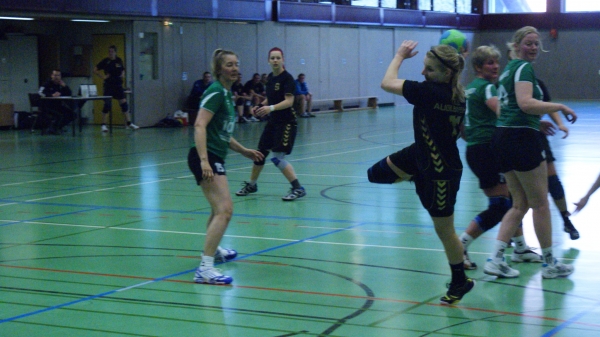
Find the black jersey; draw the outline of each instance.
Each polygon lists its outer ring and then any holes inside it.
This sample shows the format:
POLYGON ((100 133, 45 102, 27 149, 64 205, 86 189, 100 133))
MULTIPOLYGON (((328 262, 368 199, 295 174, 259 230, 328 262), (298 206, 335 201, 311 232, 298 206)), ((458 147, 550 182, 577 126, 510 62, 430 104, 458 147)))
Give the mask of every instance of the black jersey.
POLYGON ((105 74, 110 75, 110 77, 104 81, 105 83, 114 84, 122 84, 122 79, 121 75, 123 74, 124 68, 123 61, 118 56, 113 60, 107 57, 97 64, 96 69, 103 70, 105 74))
POLYGON ((403 87, 403 96, 414 106, 413 113, 413 125, 415 142, 417 147, 417 165, 420 171, 428 168, 445 166, 454 169, 463 169, 456 143, 460 135, 460 126, 464 119, 466 107, 465 103, 456 104, 452 103, 452 88, 450 83, 438 83, 429 81, 421 82, 406 80, 403 87))
MULTIPOLYGON (((266 88, 266 96, 269 105, 275 105, 285 100, 285 95, 288 94, 294 95, 296 88, 294 77, 285 70, 277 76, 275 76, 271 72, 268 76, 268 80, 266 88)), ((277 123, 288 122, 295 119, 295 116, 291 107, 286 109, 271 112, 270 117, 270 121, 277 123)))

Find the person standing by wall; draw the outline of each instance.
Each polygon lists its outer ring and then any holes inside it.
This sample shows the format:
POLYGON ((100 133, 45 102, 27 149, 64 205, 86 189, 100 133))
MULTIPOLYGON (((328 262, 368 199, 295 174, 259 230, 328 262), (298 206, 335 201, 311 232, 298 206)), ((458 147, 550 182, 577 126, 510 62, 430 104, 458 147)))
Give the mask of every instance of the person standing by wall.
MULTIPOLYGON (((94 69, 94 73, 104 80, 103 86, 104 96, 111 96, 118 101, 122 112, 126 120, 126 128, 134 130, 140 129, 139 127, 131 122, 131 117, 129 111, 129 107, 123 86, 123 80, 125 73, 124 65, 122 59, 117 56, 117 47, 113 45, 109 47, 108 53, 108 57, 99 62, 94 69)), ((112 100, 105 100, 103 111, 103 120, 101 128, 101 132, 109 132, 107 125, 109 112, 112 110, 112 100)))
POLYGON ((414 181, 420 201, 431 217, 437 234, 443 245, 450 266, 451 280, 446 295, 440 298, 441 304, 450 305, 458 303, 475 285, 475 281, 465 275, 463 260, 463 246, 455 231, 454 222, 454 208, 462 174, 462 164, 456 143, 458 139, 466 108, 464 90, 458 81, 464 66, 464 59, 452 46, 442 45, 432 47, 425 55, 423 72, 425 82, 419 82, 397 78, 399 70, 404 60, 414 57, 419 51, 415 51, 417 41, 405 40, 398 49, 383 78, 381 88, 388 92, 405 97, 409 103, 413 105, 413 126, 415 142, 409 146, 375 163, 367 172, 369 181, 373 183, 390 184, 403 181, 414 181))
POLYGON ((224 162, 229 148, 254 161, 265 160, 261 152, 245 148, 231 136, 235 128, 236 114, 232 94, 230 90, 232 85, 237 79, 239 75, 238 56, 231 51, 218 49, 213 52, 212 63, 212 70, 217 80, 207 89, 201 99, 199 112, 194 127, 194 138, 195 144, 188 153, 188 164, 197 182, 211 206, 211 213, 208 219, 202 259, 193 279, 195 283, 218 284, 230 284, 234 279, 230 276, 223 275, 214 265, 215 260, 227 261, 236 258, 237 251, 220 247, 219 244, 227 228, 233 212, 233 204, 229 189, 224 162))

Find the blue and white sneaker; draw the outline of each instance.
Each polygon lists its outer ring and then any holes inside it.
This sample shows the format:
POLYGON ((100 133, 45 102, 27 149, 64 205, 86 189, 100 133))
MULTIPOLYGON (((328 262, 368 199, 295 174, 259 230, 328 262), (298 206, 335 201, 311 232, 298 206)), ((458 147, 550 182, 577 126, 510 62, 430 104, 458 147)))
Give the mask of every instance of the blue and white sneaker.
POLYGON ((574 272, 574 266, 572 265, 564 264, 554 259, 552 264, 547 264, 545 262, 542 266, 542 277, 545 279, 551 279, 559 277, 566 277, 574 272))
POLYGON ((499 278, 515 278, 519 276, 520 272, 517 270, 513 269, 507 264, 503 258, 501 262, 496 262, 489 258, 484 266, 484 273, 490 275, 496 276, 499 278))
POLYGON ((238 254, 236 250, 225 248, 223 248, 219 246, 215 252, 214 259, 215 261, 226 262, 234 259, 238 254))
POLYGON ((219 269, 215 268, 210 268, 202 271, 200 267, 196 271, 193 280, 195 283, 206 284, 222 285, 231 284, 234 278, 222 274, 219 269))

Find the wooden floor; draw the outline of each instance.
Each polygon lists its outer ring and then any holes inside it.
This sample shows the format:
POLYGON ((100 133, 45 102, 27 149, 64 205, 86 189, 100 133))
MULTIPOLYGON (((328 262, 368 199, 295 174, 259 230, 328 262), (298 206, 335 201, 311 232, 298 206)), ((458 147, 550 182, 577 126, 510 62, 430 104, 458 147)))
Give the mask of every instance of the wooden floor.
MULTIPOLYGON (((239 250, 239 259, 219 266, 235 279, 231 287, 193 284, 193 272, 198 265, 209 207, 187 168, 186 155, 192 142, 193 128, 125 130, 117 127, 112 136, 100 132, 99 126, 85 126, 82 135, 41 136, 24 131, 0 131, 0 336, 232 336, 236 337, 309 336, 528 336, 600 337, 600 244, 600 196, 595 195, 583 212, 571 218, 582 238, 573 242, 562 230, 562 220, 552 204, 554 252, 563 262, 575 265, 575 272, 567 279, 542 280, 540 264, 512 264, 522 273, 518 279, 498 280, 478 270, 468 272, 478 284, 455 308, 438 304, 450 276, 447 261, 428 214, 422 209, 411 184, 377 185, 367 183, 366 170, 376 161, 413 142, 411 106, 400 106, 342 113, 331 113, 300 121, 295 151, 288 157, 309 195, 292 203, 281 200, 291 186, 269 161, 259 181, 257 194, 234 198, 234 216, 221 245, 239 250)), ((570 205, 584 195, 600 171, 600 102, 570 102, 580 116, 567 139, 553 138, 550 143, 558 160, 556 165, 570 205)), ((457 232, 462 232, 471 219, 488 205, 466 163, 455 213, 457 232)), ((227 158, 226 166, 232 194, 249 178, 251 163, 234 152, 227 158)), ((497 233, 495 228, 470 245, 471 257, 482 267, 497 233)), ((235 134, 240 143, 255 148, 264 123, 238 125, 235 134)), ((529 246, 538 247, 529 214, 524 225, 529 246)), ((458 142, 464 156, 465 142, 458 142)))

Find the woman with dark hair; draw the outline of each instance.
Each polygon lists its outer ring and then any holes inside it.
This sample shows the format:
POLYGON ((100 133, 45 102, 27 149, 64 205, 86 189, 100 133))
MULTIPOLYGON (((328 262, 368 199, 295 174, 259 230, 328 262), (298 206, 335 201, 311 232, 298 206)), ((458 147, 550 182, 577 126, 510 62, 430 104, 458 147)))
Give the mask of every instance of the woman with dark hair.
POLYGON ((199 112, 195 122, 194 136, 195 144, 188 153, 188 164, 197 182, 211 206, 211 214, 208 221, 201 263, 196 272, 193 280, 197 283, 218 284, 229 284, 233 281, 232 277, 224 275, 213 266, 216 260, 226 261, 235 258, 238 253, 234 250, 220 247, 219 244, 226 230, 233 213, 233 205, 225 170, 224 161, 229 148, 254 161, 264 159, 262 154, 258 151, 245 148, 231 136, 235 127, 236 115, 231 89, 232 84, 239 78, 239 64, 237 55, 230 51, 218 49, 213 52, 212 65, 213 75, 217 80, 207 88, 201 99, 199 112))
POLYGON ((283 53, 281 49, 275 47, 270 50, 268 58, 272 71, 268 76, 268 80, 266 88, 266 97, 259 106, 254 108, 254 113, 259 117, 270 116, 259 141, 258 150, 265 156, 262 160, 254 162, 250 179, 235 195, 242 196, 257 192, 257 181, 270 152, 274 152, 271 160, 291 184, 291 189, 282 199, 286 201, 292 201, 305 196, 306 192, 299 182, 291 163, 285 160, 285 156, 291 154, 297 131, 297 123, 295 111, 292 109, 296 87, 293 76, 285 70, 283 53))
POLYGON ((460 134, 460 129, 465 113, 466 107, 464 91, 458 80, 464 67, 464 58, 452 47, 445 45, 433 46, 426 54, 422 73, 426 81, 418 82, 398 78, 398 71, 404 60, 414 57, 418 52, 414 50, 417 45, 416 41, 407 40, 402 43, 385 73, 381 86, 385 91, 404 96, 413 106, 413 126, 415 142, 409 146, 384 158, 367 170, 369 182, 390 184, 403 181, 414 181, 421 203, 431 216, 436 232, 444 247, 450 266, 452 277, 447 294, 439 299, 441 303, 451 305, 459 302, 474 286, 475 282, 466 276, 463 263, 463 247, 455 231, 454 224, 454 207, 462 173, 462 165, 456 142, 460 134))

